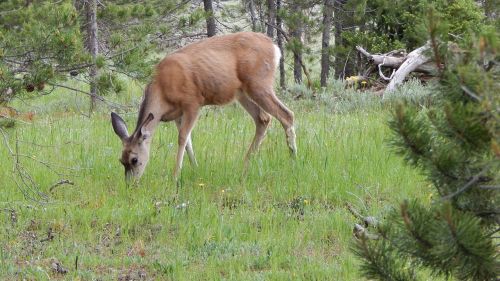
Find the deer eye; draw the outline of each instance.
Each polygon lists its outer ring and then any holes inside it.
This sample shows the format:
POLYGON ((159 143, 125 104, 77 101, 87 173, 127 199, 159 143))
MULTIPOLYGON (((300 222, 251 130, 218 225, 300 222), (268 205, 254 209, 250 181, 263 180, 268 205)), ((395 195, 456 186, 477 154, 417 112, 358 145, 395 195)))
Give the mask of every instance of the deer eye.
POLYGON ((136 165, 138 161, 139 160, 135 157, 131 159, 131 163, 132 165, 136 165))

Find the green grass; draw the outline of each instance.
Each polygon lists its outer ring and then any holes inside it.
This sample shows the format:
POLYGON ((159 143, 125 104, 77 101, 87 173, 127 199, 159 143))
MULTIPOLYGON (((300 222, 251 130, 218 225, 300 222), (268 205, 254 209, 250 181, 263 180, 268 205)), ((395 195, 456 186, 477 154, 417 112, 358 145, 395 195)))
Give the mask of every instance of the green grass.
MULTIPOLYGON (((122 144, 112 131, 108 112, 97 113, 90 119, 77 113, 74 100, 62 93, 57 97, 46 97, 40 101, 35 121, 6 131, 10 136, 10 146, 15 150, 17 134, 17 151, 34 159, 19 158, 41 190, 49 195, 49 203, 41 205, 25 199, 14 181, 19 179, 12 171, 12 162, 5 145, 0 146, 1 167, 0 172, 0 279, 13 280, 21 279, 46 280, 50 279, 111 280, 126 276, 139 280, 142 274, 150 280, 360 280, 356 259, 350 250, 353 224, 357 222, 344 206, 348 201, 364 214, 382 216, 386 210, 408 197, 427 197, 429 190, 423 177, 392 152, 386 141, 391 134, 386 124, 390 116, 390 104, 369 106, 358 103, 344 111, 339 110, 339 96, 321 96, 318 101, 286 101, 296 116, 298 155, 296 161, 290 158, 281 126, 274 120, 260 151, 252 160, 247 175, 243 176, 243 157, 254 134, 254 126, 249 116, 237 105, 220 108, 205 108, 193 132, 193 143, 199 166, 195 170, 186 159, 179 189, 173 184, 171 176, 176 150, 176 129, 172 123, 161 125, 154 136, 149 164, 139 186, 128 187, 124 184, 123 169, 118 160, 122 144), (50 267, 54 258, 70 271, 65 275, 54 273, 50 267), (49 191, 50 186, 62 179, 68 179, 75 184, 58 186, 49 191), (38 160, 50 163, 60 175, 40 164, 38 160), (54 238, 43 242, 50 227, 54 238), (74 265, 78 257, 78 270, 74 265), (11 218, 14 210, 16 221, 11 218)), ((125 114, 127 124, 135 124, 135 113, 125 114)), ((355 100, 372 99, 365 94, 355 100)), ((126 94, 121 100, 134 101, 126 94)))

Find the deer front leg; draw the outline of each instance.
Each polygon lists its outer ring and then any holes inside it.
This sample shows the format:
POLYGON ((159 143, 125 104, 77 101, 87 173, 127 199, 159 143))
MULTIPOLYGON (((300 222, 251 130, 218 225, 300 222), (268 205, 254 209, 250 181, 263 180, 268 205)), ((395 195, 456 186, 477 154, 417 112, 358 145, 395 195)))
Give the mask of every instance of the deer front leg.
POLYGON ((176 163, 173 174, 174 180, 177 182, 179 174, 182 168, 182 164, 185 150, 192 130, 197 119, 198 114, 198 110, 188 110, 183 113, 178 136, 178 149, 176 163))
MULTIPOLYGON (((186 151, 188 155, 190 162, 193 167, 198 167, 198 165, 197 161, 195 157, 194 151, 192 145, 192 139, 190 134, 189 134, 186 145, 186 151)), ((182 117, 175 120, 176 125, 179 132, 181 127, 182 117)))

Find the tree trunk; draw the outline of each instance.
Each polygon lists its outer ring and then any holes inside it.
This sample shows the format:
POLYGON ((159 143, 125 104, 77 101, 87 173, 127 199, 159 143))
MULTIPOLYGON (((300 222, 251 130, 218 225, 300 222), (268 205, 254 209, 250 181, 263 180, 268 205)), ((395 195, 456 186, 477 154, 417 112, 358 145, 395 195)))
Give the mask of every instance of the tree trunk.
POLYGON ((247 6, 248 4, 248 7, 250 14, 252 29, 252 31, 256 32, 257 30, 257 20, 256 16, 255 5, 253 0, 249 0, 247 6))
POLYGON ((321 87, 326 87, 329 74, 330 66, 330 32, 332 23, 333 11, 334 0, 324 0, 323 15, 322 45, 321 64, 321 70, 320 81, 321 87))
POLYGON ((484 11, 485 16, 490 20, 494 21, 499 16, 498 13, 498 4, 496 0, 482 0, 484 1, 480 1, 484 11))
MULTIPOLYGON (((280 86, 282 90, 286 89, 285 70, 284 61, 285 55, 283 45, 283 34, 280 33, 282 32, 277 31, 277 43, 279 48, 281 52, 281 57, 279 62, 280 82, 280 86)), ((279 29, 282 29, 282 19, 279 15, 281 10, 281 0, 277 0, 276 3, 276 24, 279 29)))
MULTIPOLYGON (((343 7, 340 1, 334 1, 334 6, 335 10, 334 15, 334 27, 335 31, 334 35, 335 37, 334 42, 335 40, 335 46, 338 47, 343 45, 342 34, 343 19, 342 12, 343 7)), ((344 72, 345 60, 341 58, 341 57, 337 55, 334 62, 335 72, 335 77, 339 78, 344 78, 344 72)))
POLYGON ((86 14, 85 13, 84 8, 85 4, 85 0, 74 0, 73 5, 78 12, 79 13, 82 15, 86 14))
POLYGON ((264 32, 266 29, 266 24, 263 6, 262 5, 262 1, 258 1, 257 8, 259 23, 260 23, 259 28, 259 32, 264 32))
POLYGON ((206 13, 207 37, 212 37, 216 35, 216 26, 214 14, 213 9, 212 0, 203 0, 205 13, 206 13))
MULTIPOLYGON (((303 81, 302 76, 302 71, 301 67, 302 54, 301 50, 295 50, 294 53, 294 69, 293 67, 294 78, 295 82, 300 84, 303 81)), ((295 31, 292 33, 292 37, 299 38, 298 40, 300 40, 301 34, 301 29, 295 31)))
MULTIPOLYGON (((294 79, 296 83, 302 83, 303 79, 302 78, 302 71, 301 67, 302 67, 301 63, 302 59, 302 33, 303 25, 300 19, 297 16, 296 22, 293 23, 290 34, 294 42, 292 42, 294 50, 293 49, 294 57, 294 66, 293 71, 294 75, 294 79)), ((298 3, 291 3, 290 11, 294 14, 301 14, 300 6, 298 3)))
POLYGON ((275 0, 267 0, 267 19, 268 23, 267 28, 267 35, 271 38, 275 37, 274 36, 274 28, 276 16, 276 9, 275 0))
POLYGON ((97 15, 97 0, 87 0, 85 4, 86 17, 87 35, 86 46, 88 50, 91 55, 93 64, 90 68, 89 72, 90 88, 91 101, 90 104, 90 112, 92 113, 95 108, 97 100, 97 81, 98 71, 96 63, 97 58, 98 54, 98 38, 97 15))

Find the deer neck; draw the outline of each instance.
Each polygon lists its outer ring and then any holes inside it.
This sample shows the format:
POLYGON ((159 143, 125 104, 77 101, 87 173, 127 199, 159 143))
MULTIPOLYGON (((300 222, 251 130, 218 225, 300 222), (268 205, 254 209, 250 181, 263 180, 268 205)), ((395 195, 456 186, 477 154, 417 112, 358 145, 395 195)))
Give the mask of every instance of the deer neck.
POLYGON ((138 115, 136 128, 135 132, 140 129, 142 125, 148 117, 151 112, 155 118, 148 123, 147 128, 152 135, 161 120, 161 116, 163 115, 164 110, 154 94, 151 82, 147 87, 145 91, 138 115))

